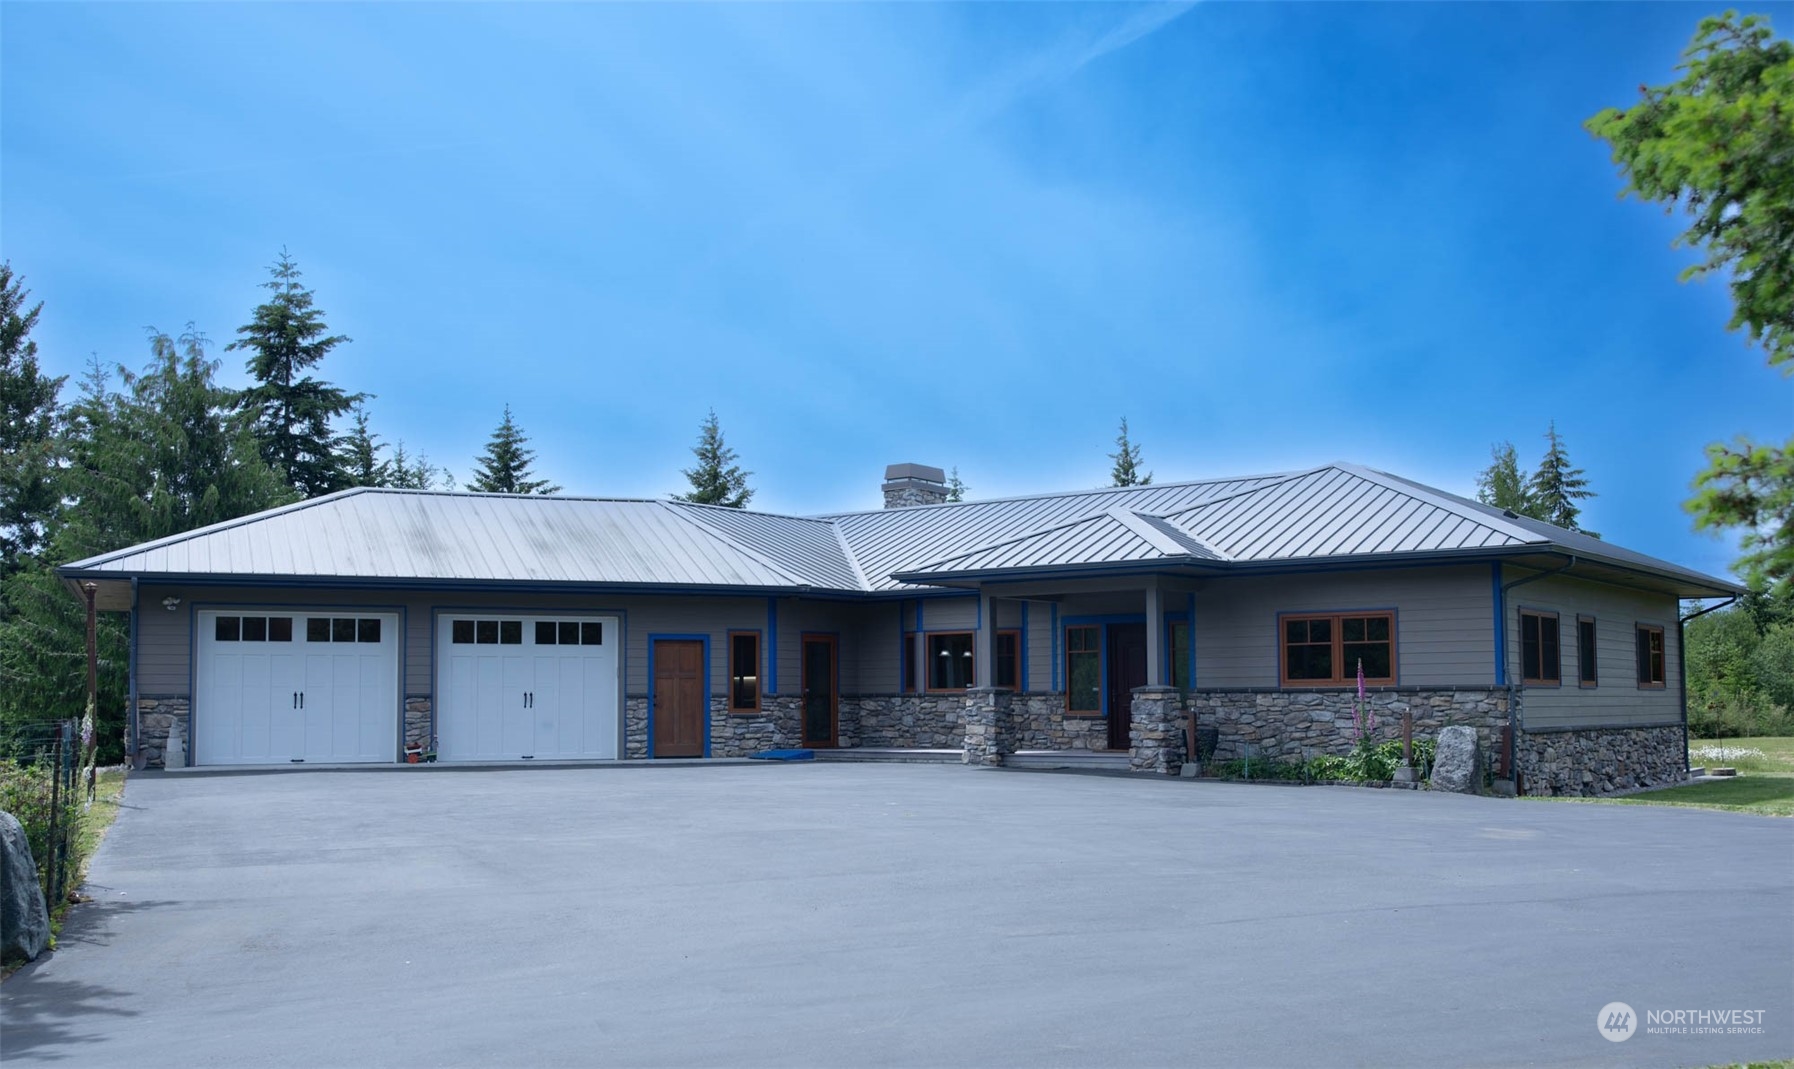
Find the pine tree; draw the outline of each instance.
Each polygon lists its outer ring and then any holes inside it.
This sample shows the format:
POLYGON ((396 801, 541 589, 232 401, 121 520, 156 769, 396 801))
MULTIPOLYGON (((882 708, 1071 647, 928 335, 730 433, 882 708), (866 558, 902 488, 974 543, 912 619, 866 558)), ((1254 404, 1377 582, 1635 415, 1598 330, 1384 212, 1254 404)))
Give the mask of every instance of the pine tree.
POLYGON ((477 461, 474 479, 467 484, 467 489, 477 492, 519 494, 557 494, 562 488, 545 480, 530 479, 530 466, 536 453, 526 447, 527 438, 515 423, 510 408, 506 405, 501 423, 492 435, 485 452, 477 461))
POLYGON ((956 465, 951 470, 947 484, 947 492, 945 500, 950 503, 963 502, 969 489, 961 479, 956 465))
MULTIPOLYGON (((37 345, 29 336, 41 313, 42 302, 26 307, 29 293, 13 275, 10 263, 0 263, 0 581, 17 570, 42 544, 46 525, 60 500, 55 488, 58 397, 64 378, 42 376, 36 357, 37 345)), ((0 600, 0 614, 5 614, 4 602, 0 600)))
POLYGON ((1116 439, 1117 452, 1107 455, 1114 461, 1111 474, 1112 485, 1116 487, 1141 486, 1150 485, 1152 478, 1151 473, 1141 473, 1141 448, 1130 441, 1128 423, 1125 415, 1121 418, 1119 434, 1116 439))
POLYGON ((278 261, 270 267, 271 279, 261 285, 274 295, 255 309, 253 321, 237 329, 238 339, 227 348, 251 353, 245 367, 256 383, 241 395, 242 408, 252 415, 263 458, 282 471, 294 489, 308 498, 340 489, 346 482, 333 446, 332 421, 365 397, 360 394, 350 394, 304 373, 348 337, 328 334, 322 311, 314 307, 314 294, 299 283, 301 272, 284 248, 278 261))
POLYGON ((438 468, 431 464, 427 456, 420 453, 413 459, 402 440, 395 445, 389 465, 390 471, 388 486, 401 489, 429 490, 441 487, 453 489, 453 475, 445 468, 438 468))
POLYGON ((711 409, 701 427, 698 444, 691 449, 698 462, 694 468, 681 470, 693 488, 688 494, 674 496, 675 500, 737 508, 744 508, 755 492, 747 484, 748 476, 752 474, 735 463, 738 457, 734 450, 726 446, 715 411, 711 409))
POLYGON ((1580 528, 1577 522, 1581 509, 1575 502, 1597 496, 1589 489, 1583 470, 1572 466, 1553 420, 1545 436, 1550 444, 1527 488, 1527 494, 1534 507, 1533 516, 1560 527, 1598 537, 1597 533, 1580 528))
POLYGON ((378 436, 371 429, 364 405, 358 404, 352 409, 351 429, 341 442, 339 466, 349 487, 384 487, 392 485, 392 464, 382 459, 380 454, 384 448, 378 436))
POLYGON ((1526 482, 1518 467, 1516 450, 1512 443, 1504 441, 1491 447, 1492 463, 1477 476, 1477 499, 1484 504, 1525 516, 1533 516, 1533 505, 1527 493, 1526 482))

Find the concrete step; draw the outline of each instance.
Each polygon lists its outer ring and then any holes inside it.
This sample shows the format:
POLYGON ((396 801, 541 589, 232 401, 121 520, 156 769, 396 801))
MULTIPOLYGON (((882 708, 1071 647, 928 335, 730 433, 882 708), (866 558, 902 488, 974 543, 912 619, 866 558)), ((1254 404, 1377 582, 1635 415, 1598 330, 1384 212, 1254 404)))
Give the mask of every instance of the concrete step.
POLYGON ((963 763, 963 749, 890 748, 874 747, 851 747, 835 749, 818 748, 813 751, 817 761, 846 762, 944 763, 963 763))
POLYGON ((1035 751, 1021 751, 1005 756, 1003 763, 1005 767, 1040 769, 1085 769, 1126 771, 1130 768, 1128 751, 1086 751, 1078 750, 1056 751, 1039 750, 1035 751))

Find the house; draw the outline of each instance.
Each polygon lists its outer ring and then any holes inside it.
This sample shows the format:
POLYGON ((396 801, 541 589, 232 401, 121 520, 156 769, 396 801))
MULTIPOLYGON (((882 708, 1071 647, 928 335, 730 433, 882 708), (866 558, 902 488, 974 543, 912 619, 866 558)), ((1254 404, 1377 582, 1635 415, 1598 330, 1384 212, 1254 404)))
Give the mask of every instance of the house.
POLYGON ((73 589, 92 583, 100 608, 131 614, 130 748, 157 764, 172 731, 196 765, 395 761, 407 746, 434 740, 443 760, 697 758, 793 747, 963 748, 966 763, 996 765, 1028 751, 1092 753, 1139 771, 1175 773, 1184 760, 1186 718, 1218 732, 1217 756, 1340 751, 1350 746, 1351 703, 1360 664, 1385 736, 1407 715, 1422 736, 1450 723, 1475 725, 1493 761, 1530 793, 1584 793, 1681 779, 1686 760, 1679 610, 1681 600, 1738 594, 1735 584, 1357 465, 1336 463, 1298 472, 948 504, 939 468, 891 466, 882 510, 800 518, 663 501, 354 489, 77 562, 60 570, 73 589))

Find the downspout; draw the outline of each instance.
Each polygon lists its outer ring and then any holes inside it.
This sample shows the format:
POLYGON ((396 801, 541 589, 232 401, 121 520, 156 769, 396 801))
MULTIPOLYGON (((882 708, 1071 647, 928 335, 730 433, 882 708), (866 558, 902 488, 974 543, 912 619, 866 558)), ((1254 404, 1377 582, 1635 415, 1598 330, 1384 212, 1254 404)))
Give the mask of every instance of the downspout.
POLYGON ((1739 596, 1735 595, 1725 601, 1686 616, 1678 616, 1678 658, 1680 685, 1680 705, 1685 779, 1692 768, 1688 755, 1689 734, 1688 723, 1687 672, 1685 642, 1685 626, 1687 622, 1712 612, 1731 606, 1737 602, 1739 596))
MULTIPOLYGON (((1521 725, 1519 721, 1515 692, 1524 690, 1524 676, 1522 671, 1520 683, 1509 681, 1509 733, 1506 757, 1507 768, 1514 781, 1516 793, 1521 793, 1517 763, 1517 748, 1521 725)), ((1499 606, 1501 635, 1505 644, 1507 593, 1516 587, 1557 575, 1567 571, 1577 563, 1577 557, 1570 555, 1566 563, 1553 570, 1539 573, 1504 584, 1500 587, 1499 606)), ((1508 670, 1504 653, 1503 674, 1508 670)))
POLYGON ((138 651, 140 632, 138 593, 139 578, 134 576, 130 579, 131 601, 129 623, 128 699, 127 724, 127 761, 131 769, 136 769, 139 745, 138 680, 138 651))

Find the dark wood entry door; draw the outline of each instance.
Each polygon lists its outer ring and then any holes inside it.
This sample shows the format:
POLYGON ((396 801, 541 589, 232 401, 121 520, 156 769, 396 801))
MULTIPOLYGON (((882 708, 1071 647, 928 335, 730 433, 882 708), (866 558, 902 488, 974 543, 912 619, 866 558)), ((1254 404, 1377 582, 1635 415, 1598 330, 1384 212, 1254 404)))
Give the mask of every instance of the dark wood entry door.
POLYGON ((654 665, 651 702, 653 706, 652 757, 704 757, 704 727, 707 705, 704 690, 704 645, 701 641, 657 639, 654 643, 653 655, 654 665))
POLYGON ((1146 654, 1146 632, 1144 624, 1115 624, 1108 627, 1107 667, 1108 671, 1108 744, 1110 749, 1127 750, 1130 746, 1132 690, 1147 685, 1146 654))
POLYGON ((802 746, 810 748, 831 748, 837 745, 837 654, 836 639, 832 636, 805 634, 802 638, 802 746))

